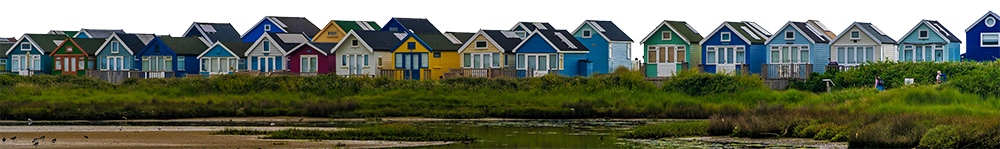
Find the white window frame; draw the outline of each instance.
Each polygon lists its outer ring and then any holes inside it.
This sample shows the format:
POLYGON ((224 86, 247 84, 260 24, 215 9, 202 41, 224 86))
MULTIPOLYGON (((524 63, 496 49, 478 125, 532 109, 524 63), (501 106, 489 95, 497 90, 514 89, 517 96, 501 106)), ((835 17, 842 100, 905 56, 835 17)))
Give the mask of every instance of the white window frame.
POLYGON ((300 72, 304 72, 311 73, 318 72, 318 67, 319 63, 317 55, 301 55, 299 59, 300 61, 300 72), (312 61, 316 61, 316 65, 312 65, 312 61))
POLYGON ((185 64, 186 58, 183 56, 178 56, 177 60, 178 66, 177 64, 178 71, 185 71, 186 69, 186 67, 181 67, 186 65, 185 64))
POLYGON ((271 66, 271 68, 276 68, 277 63, 278 59, 276 57, 272 56, 260 56, 262 57, 257 57, 258 61, 258 65, 257 66, 261 72, 271 72, 275 70, 281 70, 279 69, 267 69, 269 68, 266 66, 271 66), (266 63, 269 61, 273 63, 270 64, 266 63))
MULTIPOLYGON (((480 57, 481 62, 477 64, 481 67, 477 69, 496 68, 500 68, 500 65, 493 62, 493 60, 497 57, 494 57, 496 53, 494 52, 485 52, 483 53, 465 53, 468 54, 470 59, 469 61, 471 64, 467 67, 465 67, 464 63, 462 66, 465 68, 476 68, 477 63, 475 61, 475 57, 480 57)), ((463 59, 462 63, 466 62, 463 59)))
POLYGON ((24 69, 25 66, 21 65, 23 64, 23 62, 20 55, 12 55, 11 58, 11 63, 12 65, 8 67, 10 68, 12 72, 18 72, 23 69, 24 69), (17 66, 17 68, 14 68, 14 66, 17 66))
MULTIPOLYGON (((705 50, 708 51, 714 51, 716 54, 716 63, 707 63, 707 57, 706 58, 706 64, 744 64, 747 63, 745 59, 748 55, 746 54, 746 50, 745 46, 740 45, 742 46, 706 46, 709 47, 705 49, 715 49, 713 50, 705 50), (743 52, 743 60, 738 60, 737 61, 736 56, 738 52, 743 52), (721 56, 727 59, 726 60, 732 59, 733 61, 734 62, 730 63, 727 61, 719 59, 719 55, 723 55, 721 56), (734 53, 730 56, 727 50, 732 49, 734 53)), ((706 56, 707 56, 707 52, 706 51, 706 56)))
POLYGON ((803 44, 790 44, 788 45, 771 45, 769 48, 769 53, 767 53, 768 60, 767 62, 771 64, 807 64, 811 62, 812 57, 810 54, 809 59, 802 59, 802 52, 810 52, 809 49, 809 45, 803 44), (779 57, 775 58, 770 52, 774 52, 778 52, 779 57), (796 58, 795 60, 789 59, 789 61, 785 63, 786 56, 789 58, 796 58), (787 56, 784 52, 785 49, 789 50, 787 56), (777 58, 778 62, 772 62, 777 58), (794 46, 795 50, 791 50, 794 46))
POLYGON ((661 40, 668 41, 672 40, 672 31, 662 31, 661 34, 661 40))
POLYGON ((915 45, 903 45, 902 49, 903 49, 902 53, 899 54, 904 56, 901 59, 900 57, 900 61, 911 61, 915 62, 917 58, 916 57, 915 45), (907 60, 906 58, 907 54, 907 51, 911 51, 909 56, 911 56, 911 59, 907 60))
POLYGON ((488 49, 488 41, 486 40, 476 40, 475 43, 475 49, 479 50, 482 49, 488 49), (483 42, 482 47, 480 47, 480 42, 483 42))
POLYGON ((988 27, 993 27, 996 23, 997 22, 996 18, 992 17, 986 17, 988 18, 984 20, 985 25, 988 27), (991 24, 990 22, 992 21, 993 23, 991 24))
POLYGON ((985 40, 985 36, 989 35, 993 35, 997 36, 998 40, 999 41, 1000 41, 1000 33, 981 33, 980 44, 981 47, 1000 47, 1000 42, 996 45, 989 45, 983 44, 985 40))
POLYGON ((591 38, 592 36, 593 31, 590 29, 584 29, 580 32, 582 33, 582 38, 591 38))
POLYGON ((878 50, 877 46, 873 45, 852 45, 850 46, 838 46, 834 48, 836 50, 838 58, 838 63, 847 64, 860 64, 864 63, 868 61, 868 54, 865 49, 870 47, 874 49, 873 50, 870 57, 873 58, 869 61, 876 62, 881 56, 874 56, 878 54, 878 50), (839 53, 840 48, 845 48, 845 56, 843 57, 844 61, 841 62, 839 59, 841 59, 839 53), (850 62, 850 58, 854 58, 854 62, 850 62), (864 59, 858 59, 859 56, 863 56, 864 59), (852 56, 850 51, 854 51, 852 56))
POLYGON ((265 24, 264 27, 264 31, 271 31, 271 25, 265 24))
POLYGON ((359 40, 355 39, 352 39, 351 42, 351 47, 359 47, 360 45, 360 44, 359 40))
POLYGON ((848 37, 849 35, 850 39, 860 39, 861 36, 860 33, 861 35, 860 31, 855 30, 851 30, 853 31, 850 31, 848 37), (854 37, 855 34, 857 34, 857 37, 854 37))
POLYGON ((732 38, 732 36, 731 32, 722 32, 720 35, 720 41, 723 42, 730 42, 732 38), (724 38, 726 37, 730 38, 728 39, 724 38), (727 35, 729 36, 726 36, 727 35))
POLYGON ((715 48, 715 46, 707 46, 706 48, 706 52, 705 57, 706 55, 705 62, 707 64, 717 64, 719 60, 718 59, 718 53, 719 55, 718 49, 715 48), (709 63, 709 58, 715 59, 714 62, 709 63), (710 57, 708 56, 710 52, 716 54, 710 57))
POLYGON ((929 31, 926 29, 921 29, 917 31, 918 35, 918 39, 928 39, 930 35, 929 31))
POLYGON ((784 32, 785 34, 784 33, 785 38, 783 39, 788 40, 795 40, 795 36, 794 31, 786 31, 784 32), (790 38, 788 37, 791 36, 790 38))
POLYGON ((262 52, 265 53, 269 53, 271 52, 270 45, 271 45, 269 41, 264 41, 262 44, 262 52))
POLYGON ((30 51, 32 47, 31 43, 25 42, 24 42, 20 44, 20 50, 23 51, 30 51), (28 48, 25 48, 26 47, 28 48))
POLYGON ((69 46, 66 47, 66 52, 68 53, 73 51, 73 47, 69 46))
POLYGON ((111 53, 115 54, 119 53, 119 48, 118 48, 120 44, 118 41, 112 41, 111 43, 112 47, 111 49, 111 53))
MULTIPOLYGON (((552 54, 517 54, 519 55, 523 55, 525 58, 518 61, 524 64, 524 68, 517 68, 520 70, 527 70, 527 68, 529 68, 527 61, 529 57, 534 56, 536 60, 535 66, 536 68, 535 72, 542 72, 537 69, 537 68, 541 68, 543 67, 539 67, 541 57, 546 57, 545 60, 546 66, 544 71, 547 71, 552 70, 557 68, 553 68, 551 62, 553 57, 552 54)), ((558 66, 558 64, 556 64, 558 69, 559 68, 563 67, 562 66, 558 66)), ((527 73, 531 73, 533 72, 529 72, 527 73)), ((560 61, 561 63, 561 58, 560 61)))

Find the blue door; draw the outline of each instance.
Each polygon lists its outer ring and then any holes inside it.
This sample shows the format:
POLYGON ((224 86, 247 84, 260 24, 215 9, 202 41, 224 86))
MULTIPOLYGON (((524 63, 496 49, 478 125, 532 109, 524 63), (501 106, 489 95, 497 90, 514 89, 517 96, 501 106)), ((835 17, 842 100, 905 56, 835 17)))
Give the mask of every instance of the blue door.
POLYGON ((404 79, 416 80, 420 80, 420 72, 421 64, 426 60, 423 58, 421 53, 397 53, 397 60, 400 60, 402 63, 402 67, 404 70, 403 75, 404 79))

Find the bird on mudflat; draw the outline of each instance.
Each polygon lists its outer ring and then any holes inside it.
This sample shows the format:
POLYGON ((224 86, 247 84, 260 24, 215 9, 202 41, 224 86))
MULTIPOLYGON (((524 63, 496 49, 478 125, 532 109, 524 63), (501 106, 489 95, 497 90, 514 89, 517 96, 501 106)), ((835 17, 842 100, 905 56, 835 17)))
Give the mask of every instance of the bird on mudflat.
POLYGON ((18 137, 15 136, 11 138, 11 141, 13 141, 18 137))
POLYGON ((51 140, 53 144, 54 143, 56 142, 56 139, 53 139, 51 140))
POLYGON ((37 138, 35 138, 31 141, 34 142, 35 142, 39 139, 37 138))
POLYGON ((40 139, 45 139, 46 137, 44 135, 39 138, 40 139))
POLYGON ((7 140, 5 137, 1 140, 4 142, 7 140))
POLYGON ((39 143, 40 142, 36 142, 32 145, 36 147, 37 147, 39 143))
POLYGON ((158 127, 158 130, 162 130, 162 127, 158 127))
POLYGON ((84 137, 85 139, 89 139, 89 137, 85 135, 84 137))

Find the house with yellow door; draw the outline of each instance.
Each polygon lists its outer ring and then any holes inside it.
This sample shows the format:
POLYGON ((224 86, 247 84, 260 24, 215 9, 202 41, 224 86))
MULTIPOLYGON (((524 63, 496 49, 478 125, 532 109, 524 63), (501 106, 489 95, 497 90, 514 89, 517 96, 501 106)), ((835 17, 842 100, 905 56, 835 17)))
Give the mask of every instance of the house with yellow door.
POLYGON ((418 18, 394 18, 382 28, 382 31, 402 32, 406 32, 406 37, 402 38, 395 48, 390 52, 393 56, 392 60, 393 68, 402 71, 394 71, 396 78, 419 80, 420 79, 429 79, 438 80, 442 78, 443 74, 453 68, 456 69, 461 67, 458 49, 464 44, 465 40, 471 38, 473 33, 462 33, 454 32, 442 33, 432 24, 426 19, 418 18))
POLYGON ((366 31, 376 31, 381 30, 380 26, 376 22, 372 21, 357 21, 335 20, 331 20, 321 31, 312 38, 312 42, 331 43, 335 43, 341 41, 351 30, 366 31))

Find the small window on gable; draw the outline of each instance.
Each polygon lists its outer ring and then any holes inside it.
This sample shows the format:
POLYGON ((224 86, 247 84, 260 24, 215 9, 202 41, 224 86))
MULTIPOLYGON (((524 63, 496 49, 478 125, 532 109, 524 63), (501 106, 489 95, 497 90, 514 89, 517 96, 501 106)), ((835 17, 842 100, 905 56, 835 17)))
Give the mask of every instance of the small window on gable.
POLYGON ((592 36, 592 31, 589 29, 586 29, 582 30, 582 37, 585 38, 591 38, 592 36))
POLYGON ((415 42, 407 42, 407 49, 416 49, 416 45, 415 42))
POLYGON ((389 27, 389 29, 387 30, 394 32, 395 32, 399 31, 399 28, 397 27, 389 27))
POLYGON ((354 47, 359 47, 359 41, 356 39, 352 40, 351 41, 351 46, 354 47))
POLYGON ((20 47, 21 51, 30 51, 31 49, 31 44, 26 42, 24 43, 22 43, 20 47))
POLYGON ((329 37, 330 36, 335 36, 339 34, 336 32, 328 32, 329 37))
POLYGON ((860 39, 860 31, 851 31, 850 34, 850 38, 853 39, 860 39))
POLYGON ((731 33, 729 32, 722 32, 721 35, 721 41, 723 42, 727 42, 731 41, 731 33))
POLYGON ((112 41, 111 44, 112 48, 111 46, 111 53, 118 53, 119 51, 119 42, 117 41, 112 41))
POLYGON ((672 40, 672 32, 670 31, 662 31, 661 34, 661 40, 668 41, 672 40))
POLYGON ((263 42, 263 48, 262 52, 266 52, 264 53, 270 52, 270 43, 268 41, 264 41, 266 42, 263 42))
POLYGON ((792 31, 786 31, 785 34, 785 40, 794 40, 795 38, 794 32, 792 31))
POLYGON ((487 49, 487 41, 483 40, 480 40, 475 42, 475 49, 487 49))
POLYGON ((996 23, 996 19, 992 17, 988 17, 985 21, 985 25, 987 25, 987 27, 993 27, 996 23))
POLYGON ((520 38, 525 38, 527 36, 527 32, 523 31, 515 31, 514 33, 520 38))
POLYGON ((271 26, 269 25, 264 25, 264 31, 270 31, 271 30, 271 26))
POLYGON ((929 38, 929 34, 927 30, 920 30, 918 31, 919 33, 919 39, 927 39, 929 38))
POLYGON ((72 52, 73 50, 73 48, 71 47, 66 47, 66 52, 72 52))

